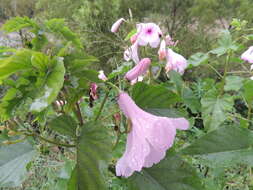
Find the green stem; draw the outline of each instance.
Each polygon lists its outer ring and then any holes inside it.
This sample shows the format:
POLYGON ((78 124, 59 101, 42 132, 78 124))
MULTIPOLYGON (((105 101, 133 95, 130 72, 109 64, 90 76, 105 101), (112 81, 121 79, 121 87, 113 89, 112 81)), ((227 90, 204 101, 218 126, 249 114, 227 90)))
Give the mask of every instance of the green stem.
POLYGON ((252 104, 250 102, 248 105, 248 112, 247 119, 250 120, 251 118, 252 104))
POLYGON ((98 113, 95 119, 96 122, 99 118, 99 116, 100 116, 102 111, 107 99, 108 99, 109 94, 109 90, 107 93, 106 91, 106 94, 102 102, 98 113))
POLYGON ((220 93, 221 96, 224 92, 225 80, 225 79, 227 75, 229 60, 230 62, 230 52, 228 52, 228 56, 227 54, 225 65, 224 72, 222 79, 222 83, 220 93))
POLYGON ((106 84, 107 84, 114 88, 119 92, 121 91, 119 87, 118 87, 112 83, 110 82, 106 82, 106 84))
POLYGON ((35 133, 31 133, 33 134, 25 134, 26 136, 30 136, 37 137, 42 140, 46 142, 60 146, 71 147, 76 147, 76 145, 62 143, 53 141, 53 140, 45 138, 35 133))
POLYGON ((81 110, 79 105, 77 101, 76 103, 76 111, 75 112, 81 126, 83 126, 84 122, 82 116, 81 110))

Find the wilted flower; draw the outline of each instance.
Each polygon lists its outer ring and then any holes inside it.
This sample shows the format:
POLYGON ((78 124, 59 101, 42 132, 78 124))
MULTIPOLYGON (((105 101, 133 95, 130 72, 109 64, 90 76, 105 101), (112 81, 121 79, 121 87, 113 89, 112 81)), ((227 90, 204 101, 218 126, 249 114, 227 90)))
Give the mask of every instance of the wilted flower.
POLYGON ((97 89, 98 87, 96 83, 91 83, 90 88, 90 93, 89 91, 90 97, 93 101, 94 100, 98 99, 97 93, 97 89))
POLYGON ((125 50, 124 55, 124 59, 127 61, 133 60, 136 64, 139 63, 138 48, 138 44, 136 41, 131 47, 125 50))
POLYGON ((165 40, 162 40, 160 46, 158 53, 159 57, 159 60, 163 60, 166 56, 166 45, 165 40))
POLYGON ((137 24, 138 41, 137 39, 137 41, 140 46, 146 46, 148 44, 153 48, 157 48, 160 42, 160 38, 162 37, 162 33, 158 25, 157 25, 153 23, 139 23, 141 24, 137 24))
POLYGON ((104 81, 108 80, 108 79, 105 75, 103 70, 100 70, 99 73, 98 78, 104 81))
POLYGON ((178 42, 178 39, 175 43, 169 34, 167 35, 166 35, 165 39, 166 45, 171 46, 176 46, 178 42))
POLYGON ((118 99, 118 103, 120 108, 126 116, 131 122, 131 130, 127 137, 126 149, 122 157, 118 161, 116 165, 116 172, 117 176, 121 176, 128 177, 132 175, 134 171, 140 171, 144 167, 150 167, 155 164, 161 161, 165 156, 167 151, 173 144, 174 139, 176 134, 176 129, 184 130, 188 129, 189 125, 188 121, 183 118, 175 118, 159 117, 146 112, 139 108, 126 92, 120 92, 118 99))
POLYGON ((250 63, 253 63, 253 46, 252 46, 250 47, 249 47, 247 51, 246 51, 241 55, 241 59, 250 63))
POLYGON ((185 69, 187 68, 188 64, 187 65, 187 60, 181 55, 177 53, 176 53, 171 49, 168 48, 167 51, 166 57, 167 61, 166 68, 165 66, 166 72, 167 72, 171 70, 173 70, 180 73, 181 74, 183 74, 185 69))
POLYGON ((151 63, 151 60, 148 58, 143 58, 139 63, 135 65, 136 66, 131 69, 131 70, 126 73, 125 78, 129 81, 131 81, 137 79, 137 77, 144 74, 148 69, 151 63))
POLYGON ((125 19, 123 18, 118 19, 114 24, 113 24, 111 28, 111 32, 115 33, 116 32, 120 29, 119 28, 123 21, 125 21, 125 19))

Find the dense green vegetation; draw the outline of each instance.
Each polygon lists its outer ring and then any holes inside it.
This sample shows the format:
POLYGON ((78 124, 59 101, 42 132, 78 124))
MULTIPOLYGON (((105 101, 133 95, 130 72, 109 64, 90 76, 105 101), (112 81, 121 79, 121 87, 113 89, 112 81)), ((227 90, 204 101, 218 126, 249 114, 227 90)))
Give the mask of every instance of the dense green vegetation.
MULTIPOLYGON (((16 33, 20 38, 20 47, 0 46, 0 189, 11 190, 137 190, 253 190, 253 176, 252 172, 253 160, 253 82, 250 64, 241 59, 241 54, 252 45, 253 37, 252 13, 253 9, 251 0, 179 0, 94 0, 0 0, 0 20, 3 24, 0 33, 0 40, 9 37, 1 33, 16 33), (117 103, 120 95, 119 89, 128 93, 139 107, 154 116, 174 118, 186 118, 189 122, 189 129, 185 131, 177 131, 173 146, 167 152, 166 157, 157 164, 143 169, 127 178, 117 175, 116 168, 117 162, 122 156, 125 150, 127 137, 136 125, 136 121, 128 116, 117 103), (139 57, 149 57, 152 61, 142 82, 131 85, 124 77, 135 65, 133 60, 125 61, 122 56, 127 47, 131 46, 130 39, 136 30, 136 23, 152 22, 159 25, 164 35, 169 34, 179 44, 169 47, 187 59, 188 66, 183 75, 172 69, 166 71, 166 60, 158 60, 157 50, 149 46, 139 47, 139 57), (110 31, 113 23, 121 17, 126 19, 116 34, 110 31), (99 76, 100 69, 105 72, 108 80, 102 80, 99 76)), ((138 123, 143 123, 149 119, 138 120, 142 116, 137 114, 138 123)))

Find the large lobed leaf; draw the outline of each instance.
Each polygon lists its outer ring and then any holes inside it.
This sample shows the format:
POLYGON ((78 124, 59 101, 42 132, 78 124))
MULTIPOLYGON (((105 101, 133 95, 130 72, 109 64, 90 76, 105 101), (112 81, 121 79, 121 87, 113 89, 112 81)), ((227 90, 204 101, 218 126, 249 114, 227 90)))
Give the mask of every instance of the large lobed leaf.
POLYGON ((153 108, 168 108, 175 103, 181 99, 173 92, 165 87, 164 87, 160 85, 150 85, 140 82, 134 86, 132 96, 135 101, 137 105, 144 109, 153 108))
POLYGON ((48 125, 51 129, 63 135, 65 135, 74 138, 76 137, 76 133, 77 123, 71 116, 65 114, 56 117, 49 122, 48 125))
POLYGON ((15 187, 20 186, 24 179, 26 172, 27 174, 26 167, 26 166, 31 160, 35 154, 35 152, 32 146, 26 141, 25 142, 11 145, 7 146, 1 146, 0 149, 0 187, 15 187))
POLYGON ((202 115, 204 119, 204 123, 205 127, 209 130, 213 130, 217 128, 225 121, 227 116, 227 112, 232 111, 233 107, 233 97, 227 94, 220 96, 218 91, 216 89, 212 89, 214 90, 210 90, 201 100, 202 110, 202 115))
POLYGON ((201 181, 196 172, 187 162, 183 161, 181 157, 169 153, 164 160, 162 160, 159 164, 155 165, 151 168, 143 169, 141 173, 136 173, 129 179, 130 183, 130 189, 133 190, 201 190, 205 189, 202 184, 201 181))
POLYGON ((50 73, 49 73, 44 86, 42 90, 42 95, 41 95, 34 100, 30 107, 30 111, 41 111, 48 106, 57 98, 58 94, 61 89, 63 85, 64 81, 65 68, 63 62, 60 58, 58 58, 54 67, 50 73))
POLYGON ((13 55, 5 59, 2 59, 0 65, 0 78, 1 80, 6 78, 12 74, 18 71, 25 70, 31 68, 31 61, 32 51, 28 50, 20 50, 13 55))
POLYGON ((106 163, 110 157, 111 149, 111 139, 107 129, 103 126, 99 125, 94 122, 90 122, 82 126, 82 131, 80 137, 78 138, 77 149, 77 160, 76 169, 73 171, 68 188, 70 190, 93 190, 97 189, 102 190, 106 189, 104 175, 104 170, 107 170, 107 165, 106 163))
POLYGON ((218 129, 207 134, 194 142, 194 143, 182 150, 182 153, 189 155, 196 155, 210 162, 210 166, 219 166, 224 167, 239 163, 249 164, 247 165, 253 166, 253 132, 247 129, 239 127, 231 126, 226 126, 218 129))
POLYGON ((6 32, 10 33, 11 32, 15 32, 20 30, 24 28, 30 27, 34 28, 32 27, 37 27, 37 25, 34 21, 27 17, 16 17, 12 18, 5 23, 5 24, 0 28, 6 32))

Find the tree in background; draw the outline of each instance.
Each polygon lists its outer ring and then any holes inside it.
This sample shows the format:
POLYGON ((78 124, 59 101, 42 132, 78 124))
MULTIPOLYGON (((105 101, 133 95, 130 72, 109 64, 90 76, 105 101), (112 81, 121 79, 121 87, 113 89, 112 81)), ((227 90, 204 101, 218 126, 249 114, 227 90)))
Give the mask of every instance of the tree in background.
POLYGON ((0 0, 0 19, 7 19, 11 17, 18 16, 24 16, 33 17, 35 12, 35 6, 36 0, 0 0))

